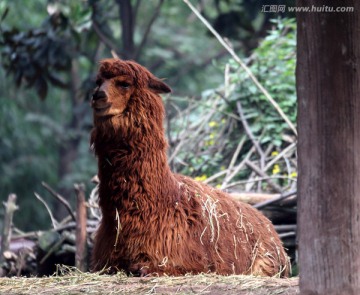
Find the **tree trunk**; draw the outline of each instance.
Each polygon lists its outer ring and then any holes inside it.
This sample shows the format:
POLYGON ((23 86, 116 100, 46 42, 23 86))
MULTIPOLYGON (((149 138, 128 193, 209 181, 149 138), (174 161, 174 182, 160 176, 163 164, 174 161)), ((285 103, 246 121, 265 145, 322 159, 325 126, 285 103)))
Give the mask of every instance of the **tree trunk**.
POLYGON ((134 16, 132 6, 130 0, 116 0, 119 7, 119 13, 121 22, 122 36, 122 54, 121 58, 126 59, 132 59, 135 53, 134 44, 134 16))
POLYGON ((353 12, 312 12, 298 14, 297 84, 298 104, 298 120, 299 136, 298 141, 299 175, 298 187, 299 207, 298 212, 299 236, 300 284, 301 294, 360 294, 360 157, 360 79, 358 66, 360 62, 360 0, 337 1, 313 0, 297 0, 297 6, 321 7, 326 6, 330 7, 345 6, 354 8, 353 12))

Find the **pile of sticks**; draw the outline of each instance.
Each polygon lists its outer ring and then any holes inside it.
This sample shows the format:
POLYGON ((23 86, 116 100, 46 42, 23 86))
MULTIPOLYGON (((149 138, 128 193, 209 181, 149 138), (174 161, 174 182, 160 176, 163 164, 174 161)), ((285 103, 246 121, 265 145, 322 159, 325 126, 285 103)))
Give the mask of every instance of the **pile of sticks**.
POLYGON ((68 201, 54 190, 47 183, 41 183, 68 211, 69 215, 60 222, 56 221, 52 212, 47 204, 42 197, 35 193, 36 198, 42 202, 48 211, 51 219, 53 228, 47 231, 37 231, 25 233, 14 227, 12 222, 13 216, 18 207, 16 204, 16 195, 10 194, 5 205, 4 224, 1 238, 0 261, 0 276, 25 275, 51 275, 56 269, 56 264, 67 264, 76 266, 80 271, 88 271, 88 266, 89 252, 92 246, 92 235, 95 231, 99 221, 98 219, 88 215, 88 208, 89 204, 86 200, 85 193, 85 186, 82 184, 74 184, 76 199, 76 210, 72 209, 68 201))

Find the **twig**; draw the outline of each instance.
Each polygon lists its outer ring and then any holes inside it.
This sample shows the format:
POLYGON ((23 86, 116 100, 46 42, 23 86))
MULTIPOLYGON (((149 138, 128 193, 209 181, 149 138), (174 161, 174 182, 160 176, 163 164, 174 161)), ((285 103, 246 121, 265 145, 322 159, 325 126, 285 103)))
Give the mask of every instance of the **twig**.
POLYGON ((290 232, 279 234, 279 238, 284 239, 282 238, 294 237, 296 236, 296 232, 292 231, 290 232))
POLYGON ((43 182, 42 181, 42 186, 49 192, 58 200, 63 204, 69 213, 71 217, 75 222, 76 220, 76 219, 72 209, 68 201, 63 197, 52 189, 47 183, 43 182))
POLYGON ((87 238, 87 232, 86 228, 87 222, 86 206, 85 195, 85 189, 84 184, 75 184, 74 186, 76 194, 77 205, 76 218, 76 248, 75 261, 75 265, 79 270, 83 272, 87 270, 87 242, 86 244, 87 238))
MULTIPOLYGON (((217 111, 214 109, 212 109, 208 114, 204 120, 202 122, 198 128, 193 134, 192 132, 192 138, 196 138, 203 128, 204 126, 210 119, 214 114, 217 111)), ((168 163, 171 163, 175 157, 179 152, 182 146, 187 142, 189 138, 185 137, 179 142, 174 151, 171 155, 168 160, 168 163)))
MULTIPOLYGON (((114 43, 106 36, 104 34, 99 27, 97 23, 93 17, 92 18, 92 25, 94 29, 95 32, 101 41, 102 42, 109 48, 113 51, 116 52, 116 47, 114 43)), ((93 13, 95 13, 94 11, 93 13)))
POLYGON ((2 265, 3 264, 5 260, 4 253, 9 250, 9 248, 11 237, 11 229, 13 216, 14 212, 19 208, 16 204, 16 195, 11 193, 8 197, 8 201, 4 204, 5 208, 5 212, 3 228, 2 236, 1 240, 0 261, 0 265, 2 265))
POLYGON ((140 5, 142 0, 137 0, 133 10, 133 15, 134 23, 136 23, 136 20, 140 5))
POLYGON ((222 184, 221 189, 224 189, 232 178, 239 172, 248 161, 253 153, 255 148, 254 149, 254 145, 249 151, 243 160, 239 163, 231 174, 224 179, 222 184))
POLYGON ((269 176, 267 177, 263 177, 244 180, 236 181, 228 184, 223 187, 222 189, 227 189, 241 184, 254 183, 270 179, 270 180, 279 179, 284 179, 295 182, 296 184, 297 180, 296 179, 286 176, 269 176))
POLYGON ((226 42, 216 31, 204 17, 200 13, 188 0, 183 0, 189 7, 194 13, 204 24, 210 31, 218 40, 223 47, 229 52, 236 62, 240 64, 240 65, 245 71, 253 81, 254 83, 265 96, 283 119, 289 126, 293 132, 297 137, 297 130, 293 124, 283 111, 276 101, 272 97, 269 93, 262 85, 242 60, 238 57, 234 51, 226 42))
POLYGON ((164 0, 159 0, 159 2, 156 8, 155 7, 155 12, 154 12, 152 17, 149 22, 143 35, 143 37, 135 55, 135 60, 138 60, 140 56, 142 50, 144 46, 145 45, 151 29, 160 12, 160 10, 164 0))
POLYGON ((242 136, 233 155, 229 165, 228 170, 231 171, 231 170, 234 166, 238 157, 243 146, 246 140, 246 137, 244 136, 242 136))
POLYGON ((240 101, 239 101, 235 104, 237 105, 237 109, 243 125, 245 131, 248 136, 254 145, 260 157, 260 166, 261 170, 263 170, 265 165, 265 155, 258 141, 259 140, 256 140, 249 126, 244 114, 240 101))
POLYGON ((58 224, 57 220, 54 217, 51 211, 49 206, 47 204, 44 199, 39 196, 41 195, 38 195, 35 191, 34 193, 35 197, 40 201, 41 201, 46 208, 48 212, 52 222, 53 228, 56 229, 58 224))
POLYGON ((286 199, 287 198, 296 194, 297 194, 297 191, 291 191, 286 193, 285 193, 281 195, 278 197, 276 197, 271 200, 265 201, 261 203, 254 205, 255 208, 260 209, 261 209, 269 205, 271 205, 275 203, 279 202, 286 199))
POLYGON ((245 164, 250 168, 256 173, 262 177, 266 179, 263 179, 276 191, 280 193, 282 193, 283 189, 279 186, 273 182, 269 179, 268 175, 264 172, 258 167, 250 161, 248 160, 247 159, 245 164))
POLYGON ((295 224, 288 224, 284 225, 274 225, 274 227, 277 232, 296 231, 297 227, 297 225, 295 224))
POLYGON ((267 163, 264 169, 266 171, 275 163, 282 157, 284 157, 284 155, 296 147, 297 143, 295 142, 288 146, 283 150, 276 156, 272 160, 267 163))
POLYGON ((112 53, 113 58, 118 59, 120 59, 119 55, 117 54, 115 50, 111 50, 111 55, 112 53))
MULTIPOLYGON (((14 239, 25 238, 38 238, 42 233, 43 235, 44 231, 34 231, 30 232, 24 233, 19 233, 13 236, 14 239)), ((71 230, 76 228, 76 223, 74 222, 69 222, 68 224, 62 225, 54 229, 51 229, 50 232, 60 232, 66 230, 71 230)), ((98 222, 94 220, 87 220, 87 232, 94 232, 98 224, 98 222)))
POLYGON ((227 99, 229 97, 230 93, 230 67, 229 63, 226 63, 224 73, 224 98, 227 99))
POLYGON ((225 178, 229 176, 232 171, 234 170, 233 168, 237 159, 238 156, 246 139, 244 135, 239 142, 239 143, 233 155, 229 165, 228 168, 228 169, 221 171, 213 175, 205 180, 204 183, 209 183, 214 180, 223 175, 226 174, 225 178))
POLYGON ((209 183, 214 180, 229 172, 229 169, 228 169, 221 171, 211 176, 202 182, 205 183, 209 183))

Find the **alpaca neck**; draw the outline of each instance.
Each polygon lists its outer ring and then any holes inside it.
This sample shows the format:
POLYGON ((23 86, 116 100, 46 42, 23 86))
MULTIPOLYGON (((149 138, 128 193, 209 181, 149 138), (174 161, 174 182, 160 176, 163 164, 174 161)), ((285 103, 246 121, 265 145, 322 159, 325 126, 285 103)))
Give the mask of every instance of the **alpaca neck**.
POLYGON ((125 140, 123 136, 118 135, 107 140, 103 138, 95 139, 95 150, 98 157, 98 162, 100 185, 100 189, 107 191, 107 194, 100 194, 100 196, 109 194, 116 194, 115 200, 118 200, 118 195, 122 198, 135 198, 147 196, 154 196, 170 198, 169 192, 164 192, 164 188, 168 190, 174 187, 175 181, 167 162, 166 149, 166 141, 163 134, 143 131, 146 135, 138 136, 129 136, 125 140))

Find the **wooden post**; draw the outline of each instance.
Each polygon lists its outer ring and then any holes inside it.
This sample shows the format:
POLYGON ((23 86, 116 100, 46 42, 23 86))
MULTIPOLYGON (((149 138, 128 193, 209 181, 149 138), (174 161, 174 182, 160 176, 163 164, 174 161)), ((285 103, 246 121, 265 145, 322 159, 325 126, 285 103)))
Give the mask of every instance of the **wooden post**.
POLYGON ((298 117, 298 155, 299 161, 298 198, 299 256, 300 278, 300 294, 360 294, 360 41, 360 1, 356 0, 335 1, 331 0, 297 0, 297 6, 320 9, 316 12, 304 12, 297 15, 298 24, 297 73, 298 117), (353 12, 325 12, 325 6, 335 9, 342 7, 353 7, 353 12))
POLYGON ((4 203, 5 209, 4 221, 2 235, 1 243, 0 256, 0 265, 2 265, 3 264, 5 260, 4 253, 9 250, 9 247, 11 239, 11 229, 13 216, 14 212, 19 208, 16 204, 16 195, 11 193, 8 197, 8 202, 4 203))
POLYGON ((75 266, 81 271, 87 271, 87 233, 86 229, 87 219, 86 206, 85 193, 85 189, 84 184, 75 184, 75 188, 77 204, 76 215, 76 245, 75 262, 75 266))

